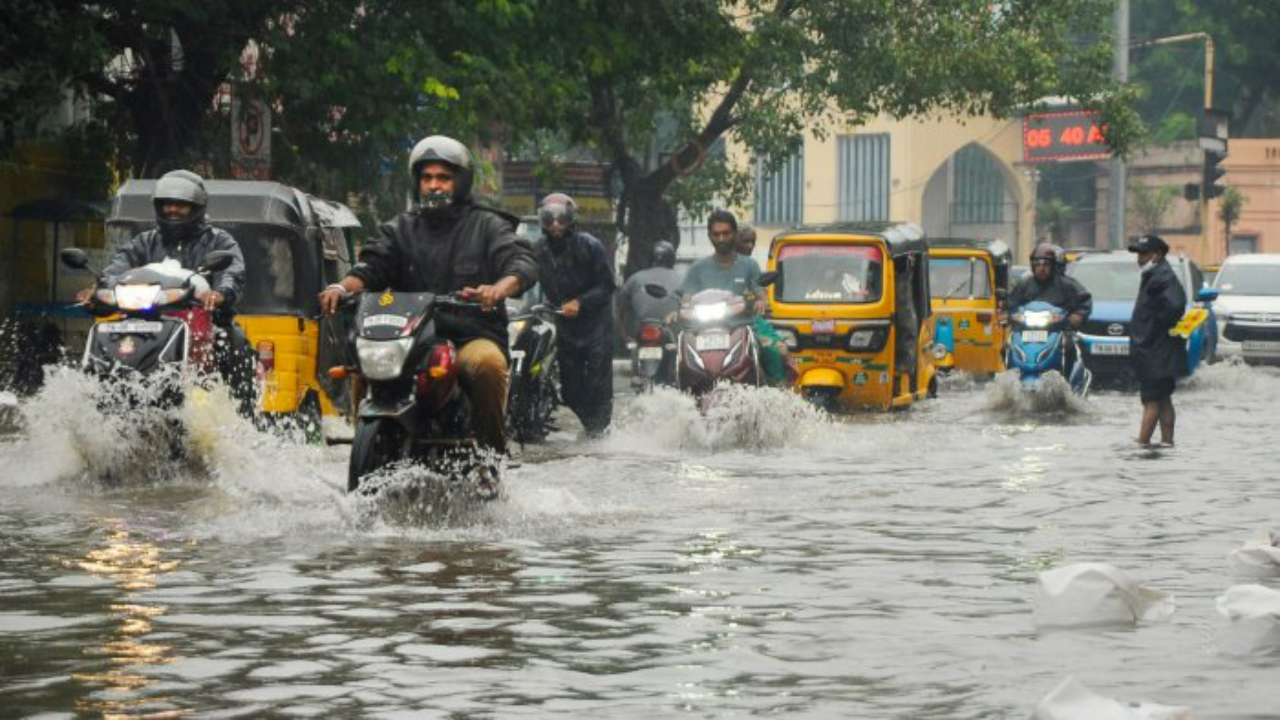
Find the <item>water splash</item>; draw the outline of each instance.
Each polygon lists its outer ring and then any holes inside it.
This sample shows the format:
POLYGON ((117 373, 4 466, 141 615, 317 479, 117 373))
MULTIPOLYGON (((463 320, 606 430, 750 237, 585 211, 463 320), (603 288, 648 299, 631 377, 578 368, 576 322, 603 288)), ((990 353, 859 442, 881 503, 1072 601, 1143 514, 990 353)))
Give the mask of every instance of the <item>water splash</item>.
POLYGON ((612 434, 605 442, 608 449, 669 451, 673 448, 719 451, 730 449, 764 451, 787 447, 811 447, 819 445, 829 436, 831 422, 828 416, 795 394, 779 389, 726 385, 718 389, 705 414, 699 412, 696 401, 690 396, 669 388, 657 388, 654 392, 636 396, 618 405, 612 434))
POLYGON ((1058 372, 1049 371, 1031 388, 1024 387, 1017 372, 1005 372, 997 376, 987 393, 987 410, 1014 416, 1053 416, 1058 419, 1068 416, 1088 413, 1088 403, 1073 392, 1068 382, 1058 372))

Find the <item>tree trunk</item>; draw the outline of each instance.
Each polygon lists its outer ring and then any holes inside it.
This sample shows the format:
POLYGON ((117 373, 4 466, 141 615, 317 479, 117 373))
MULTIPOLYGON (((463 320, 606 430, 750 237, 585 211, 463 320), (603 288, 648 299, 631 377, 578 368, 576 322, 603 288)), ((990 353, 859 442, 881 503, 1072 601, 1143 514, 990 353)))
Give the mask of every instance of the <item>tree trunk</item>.
POLYGON ((628 276, 651 265, 652 249, 656 242, 664 240, 678 248, 680 241, 677 214, 673 206, 663 198, 665 185, 657 182, 652 174, 624 186, 621 199, 623 223, 622 227, 628 239, 627 261, 623 272, 628 276))

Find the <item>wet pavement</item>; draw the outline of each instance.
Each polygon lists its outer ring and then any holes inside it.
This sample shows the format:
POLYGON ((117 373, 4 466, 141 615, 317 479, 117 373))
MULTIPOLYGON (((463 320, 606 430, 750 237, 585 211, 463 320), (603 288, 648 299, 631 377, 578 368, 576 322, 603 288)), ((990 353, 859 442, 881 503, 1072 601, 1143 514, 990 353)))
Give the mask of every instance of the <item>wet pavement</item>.
POLYGON ((973 718, 1030 716, 1035 704, 1069 675, 1105 696, 1192 707, 1196 718, 1280 718, 1275 682, 1280 655, 1228 653, 1214 600, 1230 586, 1250 581, 1280 589, 1280 578, 1240 578, 1227 555, 1260 530, 1280 527, 1280 371, 1214 365, 1177 393, 1178 447, 1150 450, 1133 445, 1140 407, 1133 394, 1099 393, 1082 402, 1052 393, 1028 399, 1002 378, 985 385, 949 378, 940 398, 903 412, 827 419, 784 392, 737 392, 704 417, 673 391, 618 398, 614 431, 601 441, 582 441, 569 414, 547 444, 526 449, 498 501, 434 522, 399 523, 395 507, 371 507, 345 495, 346 447, 305 446, 253 430, 216 397, 185 414, 199 462, 173 465, 161 441, 85 409, 86 381, 63 373, 39 397, 21 402, 22 428, 0 436, 0 705, 8 716, 124 716, 171 711, 199 716, 536 717, 559 715, 651 718, 724 716, 973 718), (1171 617, 1130 627, 1036 631, 1032 608, 1038 572, 1085 560, 1110 563, 1176 600, 1171 617))

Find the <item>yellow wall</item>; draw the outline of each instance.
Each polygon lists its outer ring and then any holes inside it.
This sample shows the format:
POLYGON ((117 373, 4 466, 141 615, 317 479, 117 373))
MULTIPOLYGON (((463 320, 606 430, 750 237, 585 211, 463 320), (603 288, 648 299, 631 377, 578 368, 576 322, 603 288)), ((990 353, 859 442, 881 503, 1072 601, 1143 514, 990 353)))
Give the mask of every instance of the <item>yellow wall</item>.
MULTIPOLYGON (((1034 237, 1034 189, 1030 179, 1023 173, 1021 120, 997 120, 989 118, 973 118, 962 121, 954 117, 902 120, 880 117, 862 126, 833 126, 825 128, 826 137, 821 140, 812 135, 805 138, 803 224, 813 224, 835 221, 838 209, 837 138, 841 134, 886 133, 890 134, 890 219, 924 225, 926 187, 935 173, 944 168, 949 157, 972 142, 984 147, 1003 165, 1007 185, 1017 205, 1018 236, 1006 238, 1018 258, 1028 252, 1034 237)), ((760 225, 760 244, 765 245, 783 227, 760 225)), ((737 145, 730 156, 743 167, 749 167, 750 155, 737 145)), ((751 217, 749 200, 748 207, 738 209, 744 217, 751 217)))

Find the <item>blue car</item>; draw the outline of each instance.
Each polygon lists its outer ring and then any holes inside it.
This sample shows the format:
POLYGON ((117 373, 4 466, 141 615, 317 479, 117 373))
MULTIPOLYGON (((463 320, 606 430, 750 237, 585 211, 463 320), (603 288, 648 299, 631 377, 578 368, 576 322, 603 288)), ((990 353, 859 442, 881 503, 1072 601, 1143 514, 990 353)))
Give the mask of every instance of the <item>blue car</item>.
MULTIPOLYGON (((1086 254, 1067 266, 1067 273, 1084 285, 1093 297, 1093 312, 1077 334, 1085 362, 1094 375, 1095 383, 1124 384, 1134 381, 1129 361, 1129 327, 1140 282, 1140 270, 1133 254, 1125 251, 1086 254)), ((1197 264, 1185 257, 1169 255, 1167 259, 1182 284, 1188 299, 1188 309, 1199 306, 1211 309, 1210 304, 1216 297, 1216 292, 1204 286, 1204 274, 1197 264)), ((1212 310, 1206 320, 1191 335, 1188 342, 1188 366, 1192 374, 1202 362, 1213 362, 1217 353, 1218 333, 1217 320, 1212 310)))

